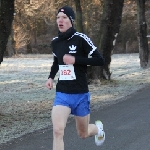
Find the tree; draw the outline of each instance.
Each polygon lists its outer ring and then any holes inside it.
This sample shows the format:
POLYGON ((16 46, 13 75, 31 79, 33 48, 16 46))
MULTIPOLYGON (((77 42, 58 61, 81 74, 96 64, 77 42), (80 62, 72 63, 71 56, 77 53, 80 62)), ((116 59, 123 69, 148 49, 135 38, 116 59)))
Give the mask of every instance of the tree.
POLYGON ((73 0, 75 1, 76 11, 76 28, 78 32, 83 32, 82 18, 82 8, 81 7, 80 0, 73 0))
POLYGON ((142 68, 146 68, 148 64, 149 51, 148 46, 147 31, 147 25, 145 17, 145 4, 146 0, 136 0, 137 4, 137 10, 138 14, 137 12, 138 16, 137 14, 138 18, 137 16, 138 24, 138 35, 139 47, 139 51, 140 65, 142 68))
MULTIPOLYGON (((37 0, 28 0, 24 1, 20 0, 15 0, 15 14, 13 25, 14 36, 13 37, 15 42, 14 46, 16 51, 16 53, 39 53, 44 50, 41 47, 41 43, 39 43, 37 42, 38 38, 38 36, 42 34, 46 34, 47 32, 46 33, 47 28, 50 28, 50 26, 54 26, 55 22, 54 19, 56 19, 56 9, 54 5, 54 4, 57 5, 57 1, 56 4, 54 1, 56 0, 41 0, 43 1, 37 0)), ((53 34, 53 31, 51 31, 51 34, 53 34)))
POLYGON ((102 67, 92 67, 92 73, 91 73, 89 78, 97 80, 98 79, 107 79, 109 80, 111 76, 110 67, 111 60, 111 56, 113 52, 113 49, 115 45, 117 36, 119 32, 121 22, 122 18, 122 12, 123 8, 124 0, 107 0, 103 1, 103 12, 100 27, 99 38, 98 47, 100 51, 105 59, 105 65, 102 67))
POLYGON ((13 19, 14 11, 14 0, 0 0, 0 65, 3 60, 4 52, 6 49, 7 44, 9 36, 11 33, 11 28, 13 19))

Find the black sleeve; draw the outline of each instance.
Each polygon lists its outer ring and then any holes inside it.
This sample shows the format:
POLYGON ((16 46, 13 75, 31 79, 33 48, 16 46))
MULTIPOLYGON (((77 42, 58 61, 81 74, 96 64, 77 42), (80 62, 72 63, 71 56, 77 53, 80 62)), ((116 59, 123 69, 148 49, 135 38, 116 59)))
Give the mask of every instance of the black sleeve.
POLYGON ((58 65, 58 61, 57 57, 54 56, 53 66, 52 64, 50 74, 48 78, 49 79, 50 78, 54 79, 56 74, 57 73, 59 69, 58 65))
POLYGON ((83 50, 85 54, 86 54, 90 57, 89 58, 80 56, 75 56, 75 64, 88 65, 99 66, 103 66, 104 64, 104 60, 102 56, 95 45, 93 43, 89 37, 88 37, 84 34, 82 34, 82 46, 81 50, 83 50))
POLYGON ((96 49, 90 56, 90 58, 86 58, 79 56, 75 56, 75 64, 89 65, 96 66, 103 66, 104 64, 104 59, 98 50, 96 49))

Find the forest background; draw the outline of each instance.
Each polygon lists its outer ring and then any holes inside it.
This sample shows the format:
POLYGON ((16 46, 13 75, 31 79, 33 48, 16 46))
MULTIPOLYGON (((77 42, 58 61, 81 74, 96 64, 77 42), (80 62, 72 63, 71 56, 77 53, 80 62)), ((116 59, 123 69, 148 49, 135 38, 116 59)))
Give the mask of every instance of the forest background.
MULTIPOLYGON (((25 54, 29 53, 36 54, 47 54, 51 53, 50 43, 53 37, 57 36, 58 31, 56 23, 56 17, 57 11, 61 6, 68 5, 74 8, 75 11, 74 1, 70 1, 66 0, 62 1, 61 0, 57 1, 53 0, 49 1, 50 0, 25 0, 23 1, 19 0, 15 0, 15 9, 14 18, 11 35, 8 42, 7 46, 7 50, 4 55, 10 56, 18 54, 25 54)), ((135 1, 131 0, 125 0, 124 4, 122 17, 122 21, 119 34, 117 40, 113 53, 115 54, 120 53, 138 53, 139 49, 137 48, 139 47, 137 37, 138 30, 137 21, 137 5, 135 1)), ((100 24, 102 12, 103 0, 81 0, 82 12, 82 21, 84 33, 90 37, 95 44, 96 42, 100 28, 100 24)), ((150 1, 146 1, 146 13, 147 29, 147 33, 150 33, 150 1)))

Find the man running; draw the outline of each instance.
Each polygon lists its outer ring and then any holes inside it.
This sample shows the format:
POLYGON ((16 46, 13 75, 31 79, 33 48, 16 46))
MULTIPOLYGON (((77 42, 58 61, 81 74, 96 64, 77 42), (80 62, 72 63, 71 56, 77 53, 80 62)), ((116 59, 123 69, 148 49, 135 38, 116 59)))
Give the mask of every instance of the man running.
POLYGON ((57 23, 59 31, 58 36, 52 40, 51 47, 52 45, 52 52, 54 56, 54 60, 51 69, 50 74, 46 83, 46 87, 49 89, 53 89, 53 80, 57 72, 59 71, 59 77, 58 82, 56 86, 56 94, 53 105, 52 112, 53 134, 53 150, 64 150, 64 143, 63 138, 64 134, 64 130, 66 126, 67 120, 70 114, 74 115, 76 123, 76 127, 78 134, 81 138, 86 138, 95 135, 95 142, 97 146, 102 145, 105 139, 105 133, 103 129, 103 125, 101 121, 96 121, 95 124, 89 124, 90 118, 90 95, 88 87, 87 78, 87 65, 100 66, 104 66, 104 60, 103 58, 91 40, 85 34, 77 32, 73 26, 75 18, 75 14, 71 7, 65 6, 58 10, 57 19, 57 23))

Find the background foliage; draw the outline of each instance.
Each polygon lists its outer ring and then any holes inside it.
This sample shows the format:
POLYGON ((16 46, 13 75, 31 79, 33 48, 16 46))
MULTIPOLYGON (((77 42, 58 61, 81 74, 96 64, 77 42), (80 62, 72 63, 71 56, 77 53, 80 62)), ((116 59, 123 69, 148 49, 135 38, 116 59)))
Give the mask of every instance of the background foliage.
MULTIPOLYGON (((8 48, 9 52, 7 50, 6 53, 7 55, 11 55, 19 53, 24 53, 22 54, 31 53, 37 53, 41 54, 46 53, 46 54, 51 53, 50 45, 51 39, 57 35, 56 15, 58 8, 64 5, 68 5, 72 6, 75 11, 74 1, 64 0, 35 0, 15 0, 15 13, 12 31, 8 44, 8 48)), ((116 45, 113 53, 133 53, 138 52, 137 29, 137 6, 135 1, 131 0, 125 0, 123 11, 122 23, 121 25, 120 32, 118 36, 116 45)), ((102 11, 103 0, 82 0, 81 4, 82 8, 83 16, 83 24, 84 32, 97 44, 97 39, 100 27, 101 16, 103 9, 102 11)), ((150 2, 147 0, 146 7, 146 16, 148 27, 148 33, 150 33, 150 2)))

